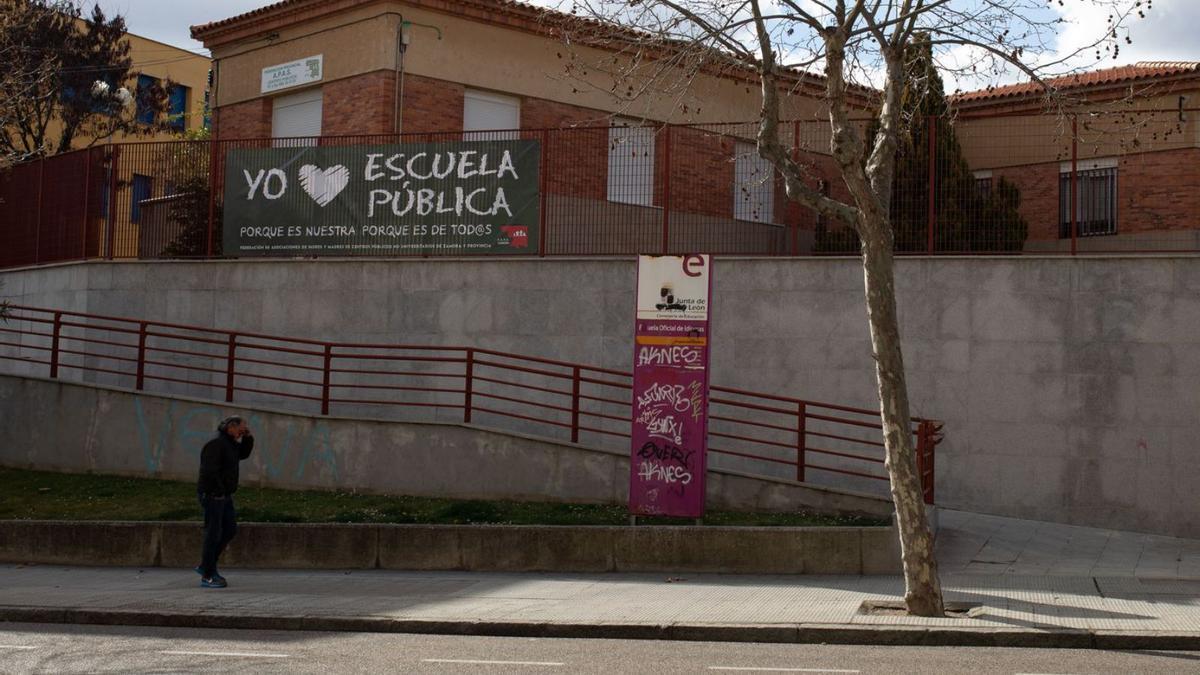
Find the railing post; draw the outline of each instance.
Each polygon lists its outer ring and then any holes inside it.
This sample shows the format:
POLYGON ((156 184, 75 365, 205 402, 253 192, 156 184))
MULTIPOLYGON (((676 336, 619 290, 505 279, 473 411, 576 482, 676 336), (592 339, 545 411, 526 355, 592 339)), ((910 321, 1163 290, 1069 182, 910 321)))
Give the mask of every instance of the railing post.
POLYGON ((937 117, 931 114, 928 118, 929 151, 928 156, 928 200, 927 231, 927 254, 933 254, 935 247, 936 207, 936 164, 937 160, 936 147, 937 117))
POLYGON ((806 476, 807 416, 806 403, 799 401, 797 413, 797 445, 796 478, 797 482, 805 482, 806 476))
POLYGON ((546 192, 548 180, 549 133, 549 129, 542 129, 541 134, 540 169, 539 174, 539 231, 538 256, 545 256, 547 235, 546 229, 547 223, 547 196, 546 192))
POLYGON ((331 379, 332 353, 333 344, 326 344, 324 351, 322 394, 322 402, 321 415, 329 415, 331 379))
POLYGON ((215 213, 215 206, 217 187, 217 161, 218 157, 217 142, 214 138, 208 142, 210 147, 209 170, 209 192, 208 215, 205 256, 209 258, 213 258, 213 249, 215 213))
POLYGON ((1077 183, 1078 170, 1077 163, 1077 116, 1073 114, 1072 119, 1071 161, 1070 198, 1070 218, 1071 256, 1077 255, 1077 234, 1078 230, 1077 211, 1078 188, 1077 183))
POLYGON ((571 443, 577 443, 579 439, 579 423, 581 403, 580 398, 581 374, 581 368, 574 365, 572 375, 572 400, 571 423, 571 443))
POLYGON ((661 254, 666 255, 669 249, 669 225, 671 206, 670 181, 671 167, 672 126, 668 124, 663 127, 665 135, 664 148, 662 185, 663 195, 662 235, 661 254))
POLYGON ((232 402, 234 398, 234 385, 236 352, 236 333, 230 333, 228 339, 227 359, 226 382, 226 402, 232 402))
POLYGON ((464 423, 467 424, 471 423, 472 415, 473 374, 474 366, 474 349, 467 348, 466 353, 466 366, 464 390, 464 423))
POLYGON ((62 312, 55 312, 53 321, 51 353, 50 358, 50 378, 55 379, 58 377, 60 351, 60 341, 62 312))
POLYGON ((136 385, 136 390, 143 390, 144 386, 145 366, 145 358, 147 334, 147 323, 143 321, 139 325, 137 362, 136 385))

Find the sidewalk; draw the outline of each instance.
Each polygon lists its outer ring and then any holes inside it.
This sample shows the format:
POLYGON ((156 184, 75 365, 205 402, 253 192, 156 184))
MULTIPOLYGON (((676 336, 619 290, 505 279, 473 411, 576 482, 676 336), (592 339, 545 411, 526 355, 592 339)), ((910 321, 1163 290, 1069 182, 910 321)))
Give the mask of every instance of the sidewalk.
POLYGON ((864 601, 898 601, 904 593, 900 576, 782 576, 501 573, 451 572, 226 570, 231 587, 221 590, 201 589, 191 570, 0 565, 0 621, 498 635, 792 642, 1200 649, 1200 541, 944 511, 937 543, 946 602, 975 606, 967 618, 925 618, 863 612, 864 601))
POLYGON ((1200 540, 1017 519, 958 511, 941 510, 936 552, 942 573, 964 573, 1112 577, 1172 578, 1200 578, 1200 540))
POLYGON ((583 575, 365 571, 325 572, 227 570, 231 587, 220 590, 201 589, 191 570, 0 566, 0 620, 174 626, 576 637, 683 639, 741 641, 1200 649, 1200 581, 1046 576, 948 574, 943 579, 947 601, 980 604, 970 618, 925 619, 900 615, 865 615, 859 611, 865 600, 896 600, 903 594, 901 578, 813 576, 767 577, 700 575, 682 579, 656 575, 583 575))

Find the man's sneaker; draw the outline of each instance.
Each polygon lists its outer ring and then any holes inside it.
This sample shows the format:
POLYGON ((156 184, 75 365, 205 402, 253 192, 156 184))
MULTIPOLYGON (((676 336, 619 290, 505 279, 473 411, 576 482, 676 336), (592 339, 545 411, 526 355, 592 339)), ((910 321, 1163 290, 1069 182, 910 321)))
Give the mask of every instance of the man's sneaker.
POLYGON ((222 578, 218 576, 206 577, 201 579, 200 586, 206 588, 224 588, 227 586, 227 582, 222 578))
MULTIPOLYGON (((205 576, 202 567, 198 565, 192 569, 203 578, 205 576)), ((224 582, 226 581, 224 577, 218 573, 212 574, 212 578, 224 582)))

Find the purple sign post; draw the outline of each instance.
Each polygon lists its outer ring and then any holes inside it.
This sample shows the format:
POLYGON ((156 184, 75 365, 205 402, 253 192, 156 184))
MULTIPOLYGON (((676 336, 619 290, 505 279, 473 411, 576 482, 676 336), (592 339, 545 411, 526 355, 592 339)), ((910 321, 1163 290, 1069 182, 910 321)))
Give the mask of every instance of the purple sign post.
POLYGON ((630 500, 630 514, 701 518, 705 513, 710 298, 712 278, 711 258, 707 255, 640 256, 638 270, 632 412, 630 500))

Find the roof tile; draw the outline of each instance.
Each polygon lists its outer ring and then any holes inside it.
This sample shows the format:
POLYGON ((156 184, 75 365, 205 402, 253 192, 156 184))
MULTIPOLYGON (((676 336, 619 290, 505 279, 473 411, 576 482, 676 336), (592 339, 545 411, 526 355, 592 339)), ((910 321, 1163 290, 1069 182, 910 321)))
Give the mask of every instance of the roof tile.
MULTIPOLYGON (((1079 73, 1046 80, 1046 84, 1055 89, 1067 91, 1085 87, 1122 84, 1128 82, 1200 72, 1200 62, 1182 61, 1143 61, 1129 65, 1079 73)), ((1017 84, 994 87, 957 94, 952 97, 955 103, 961 104, 978 103, 1030 96, 1044 91, 1042 85, 1034 82, 1026 82, 1017 84)))

